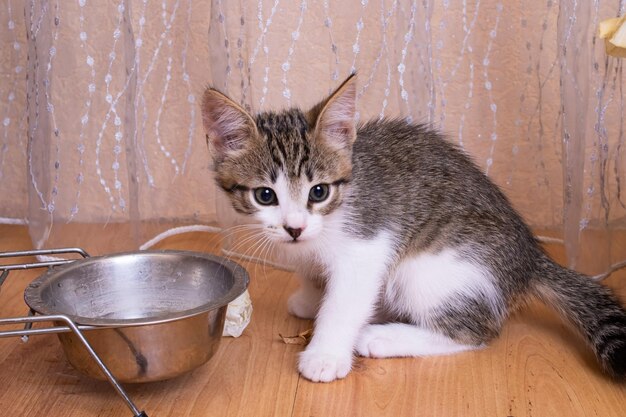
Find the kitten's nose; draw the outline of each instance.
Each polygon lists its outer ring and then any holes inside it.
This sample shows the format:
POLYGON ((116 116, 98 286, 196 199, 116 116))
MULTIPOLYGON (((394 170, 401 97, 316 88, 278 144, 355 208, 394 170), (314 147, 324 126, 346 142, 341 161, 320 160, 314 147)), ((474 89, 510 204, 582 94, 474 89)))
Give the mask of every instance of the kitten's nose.
POLYGON ((303 230, 303 228, 293 228, 286 226, 284 226, 284 228, 294 240, 298 238, 301 234, 303 230))

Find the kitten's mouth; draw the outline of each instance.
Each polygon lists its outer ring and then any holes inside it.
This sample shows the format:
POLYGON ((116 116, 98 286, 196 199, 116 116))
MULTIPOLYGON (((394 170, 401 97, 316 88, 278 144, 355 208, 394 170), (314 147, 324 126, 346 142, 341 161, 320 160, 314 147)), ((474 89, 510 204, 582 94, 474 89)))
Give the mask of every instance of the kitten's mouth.
POLYGON ((287 239, 281 241, 282 243, 287 245, 294 246, 305 244, 308 240, 309 239, 299 237, 297 238, 291 238, 287 240, 287 239))

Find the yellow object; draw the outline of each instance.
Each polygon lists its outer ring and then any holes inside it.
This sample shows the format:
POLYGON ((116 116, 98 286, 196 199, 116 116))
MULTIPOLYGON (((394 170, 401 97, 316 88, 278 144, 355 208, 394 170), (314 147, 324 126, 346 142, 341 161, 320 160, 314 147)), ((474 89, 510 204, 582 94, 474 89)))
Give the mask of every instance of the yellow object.
POLYGON ((599 36, 601 39, 605 39, 605 46, 607 55, 617 57, 626 58, 626 15, 621 17, 608 19, 599 23, 599 36))

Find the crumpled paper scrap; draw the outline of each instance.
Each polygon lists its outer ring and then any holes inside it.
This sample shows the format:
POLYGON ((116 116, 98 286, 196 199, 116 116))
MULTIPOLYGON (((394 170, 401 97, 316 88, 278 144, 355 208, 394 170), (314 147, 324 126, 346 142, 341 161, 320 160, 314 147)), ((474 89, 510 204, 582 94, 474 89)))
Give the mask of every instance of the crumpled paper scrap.
POLYGON ((625 16, 603 20, 599 25, 599 37, 605 40, 605 46, 607 55, 617 57, 626 58, 626 14, 625 16))
POLYGON ((223 336, 239 337, 248 325, 250 321, 253 309, 249 293, 247 289, 243 294, 228 304, 226 315, 223 336))

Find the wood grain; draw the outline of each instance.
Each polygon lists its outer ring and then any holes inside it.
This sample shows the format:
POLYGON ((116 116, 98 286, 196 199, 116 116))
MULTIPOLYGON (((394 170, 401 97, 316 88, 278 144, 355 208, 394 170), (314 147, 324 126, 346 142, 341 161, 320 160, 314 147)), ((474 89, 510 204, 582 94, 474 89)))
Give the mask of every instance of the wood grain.
MULTIPOLYGON (((202 416, 512 416, 583 416, 622 417, 626 415, 626 388, 601 374, 593 356, 579 337, 569 330, 553 312, 540 305, 529 305, 510 319, 498 340, 484 350, 445 357, 378 360, 358 359, 354 370, 346 379, 328 384, 314 384, 303 379, 296 373, 296 360, 303 346, 283 344, 278 335, 296 334, 311 327, 313 323, 288 316, 285 301, 295 285, 290 273, 244 262, 252 277, 250 291, 254 306, 253 321, 240 338, 224 338, 216 356, 206 365, 186 375, 169 381, 127 386, 134 401, 151 416, 195 417, 202 416)), ((16 338, 0 339, 0 416, 129 416, 129 412, 108 384, 81 376, 66 361, 55 335, 33 337, 25 344, 16 338)), ((24 315, 27 311, 22 298, 24 287, 39 274, 35 271, 12 272, 0 293, 0 317, 24 315)), ((111 252, 120 225, 96 226, 84 225, 75 231, 77 245, 86 241, 94 254, 111 252)), ((200 232, 168 238, 159 244, 159 248, 217 252, 220 239, 200 232)), ((0 251, 31 248, 25 227, 0 225, 0 251)), ((606 281, 625 298, 626 294, 626 272, 620 272, 606 281)), ((563 254, 559 247, 551 247, 557 258, 563 254)))

